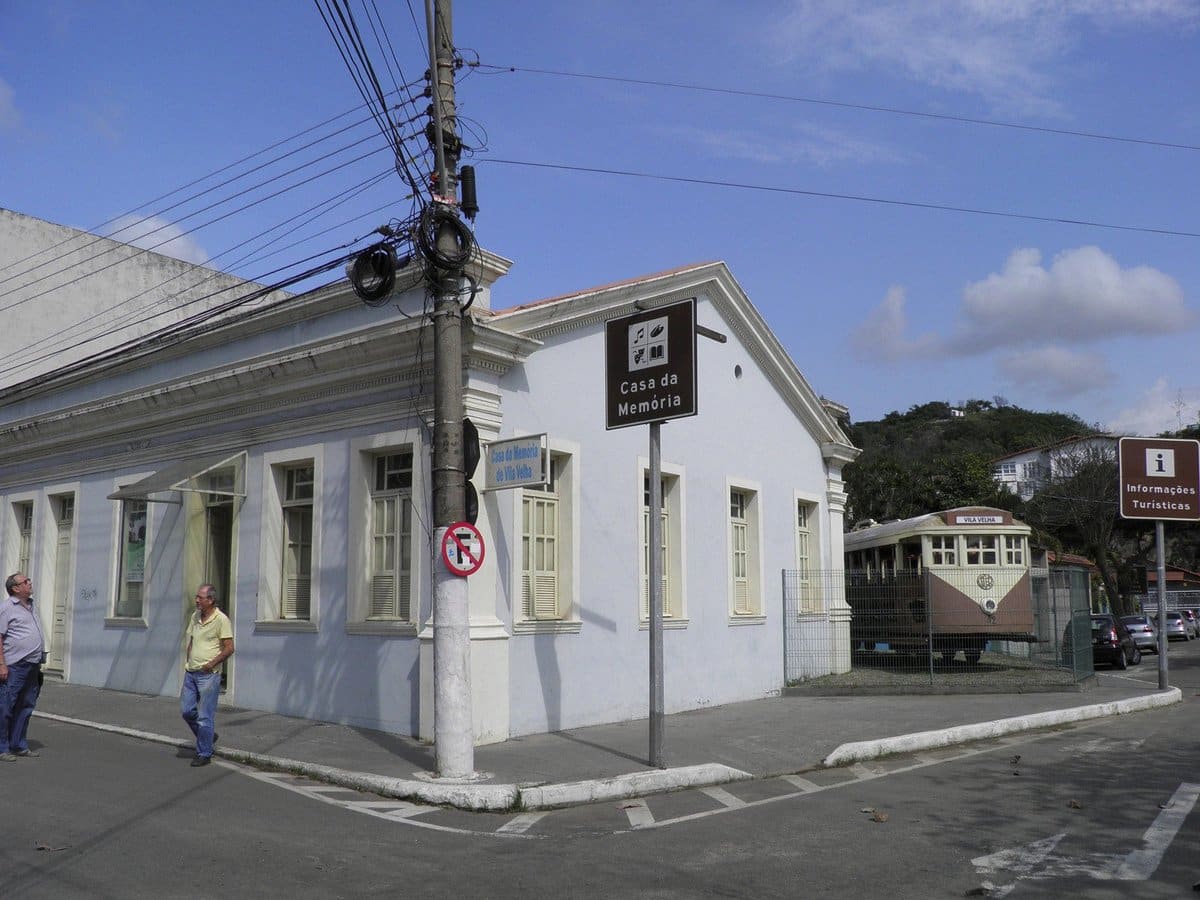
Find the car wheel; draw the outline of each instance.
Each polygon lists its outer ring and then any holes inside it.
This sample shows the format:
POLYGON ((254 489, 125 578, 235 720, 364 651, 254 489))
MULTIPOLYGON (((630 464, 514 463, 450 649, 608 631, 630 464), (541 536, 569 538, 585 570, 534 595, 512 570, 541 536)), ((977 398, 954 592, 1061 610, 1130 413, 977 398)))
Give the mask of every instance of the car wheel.
POLYGON ((1140 648, 1135 647, 1133 656, 1131 660, 1131 665, 1139 665, 1142 661, 1142 654, 1140 648))
POLYGON ((1126 670, 1128 666, 1128 660, 1127 660, 1124 647, 1118 647, 1118 653, 1113 663, 1113 667, 1119 670, 1126 670))

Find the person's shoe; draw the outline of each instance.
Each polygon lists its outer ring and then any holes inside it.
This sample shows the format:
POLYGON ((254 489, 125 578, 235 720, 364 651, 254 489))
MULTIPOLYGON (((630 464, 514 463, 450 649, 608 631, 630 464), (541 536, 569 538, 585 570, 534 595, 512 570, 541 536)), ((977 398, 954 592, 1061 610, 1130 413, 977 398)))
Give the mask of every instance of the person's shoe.
POLYGON ((199 767, 209 765, 211 762, 211 757, 205 757, 197 756, 190 763, 191 767, 199 767))
POLYGON ((15 751, 15 756, 23 758, 36 758, 40 756, 39 752, 29 749, 15 751))
POLYGON ((0 761, 11 762, 16 761, 18 757, 14 754, 9 752, 0 753, 0 761))

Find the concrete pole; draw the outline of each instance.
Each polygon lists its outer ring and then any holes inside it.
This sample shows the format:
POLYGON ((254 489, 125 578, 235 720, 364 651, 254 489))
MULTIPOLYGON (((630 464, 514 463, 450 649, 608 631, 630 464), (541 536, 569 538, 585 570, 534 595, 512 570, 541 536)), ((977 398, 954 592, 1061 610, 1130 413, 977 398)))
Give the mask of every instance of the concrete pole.
MULTIPOLYGON (((463 392, 462 316, 459 298, 459 272, 430 269, 436 276, 434 319, 435 384, 432 462, 433 520, 434 735, 437 776, 460 779, 474 774, 474 749, 470 665, 470 630, 466 579, 450 573, 442 562, 440 549, 449 526, 465 518, 465 480, 462 438, 463 392)), ((430 41, 430 68, 438 170, 438 196, 451 204, 457 199, 457 142, 443 140, 443 134, 455 134, 456 118, 451 0, 425 0, 430 41)), ((440 224, 436 238, 439 251, 452 258, 458 246, 452 226, 440 224)))

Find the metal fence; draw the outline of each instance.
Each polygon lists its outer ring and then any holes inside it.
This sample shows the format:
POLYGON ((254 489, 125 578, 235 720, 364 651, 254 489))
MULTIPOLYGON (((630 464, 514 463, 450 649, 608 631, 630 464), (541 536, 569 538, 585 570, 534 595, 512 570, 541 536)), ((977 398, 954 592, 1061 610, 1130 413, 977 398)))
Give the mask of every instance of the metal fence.
MULTIPOLYGON (((1179 590, 1173 591, 1167 590, 1165 594, 1165 606, 1168 611, 1176 611, 1187 608, 1200 608, 1200 590, 1179 590)), ((1148 593, 1130 595, 1130 600, 1136 604, 1136 608, 1145 613, 1156 612, 1158 608, 1158 594, 1155 590, 1148 593)))
POLYGON ((785 679, 789 687, 802 684, 851 690, 925 685, 976 690, 1032 690, 1071 686, 1092 673, 1090 614, 1087 572, 1068 569, 959 568, 954 570, 876 573, 841 570, 803 573, 786 569, 782 574, 785 626, 785 679))

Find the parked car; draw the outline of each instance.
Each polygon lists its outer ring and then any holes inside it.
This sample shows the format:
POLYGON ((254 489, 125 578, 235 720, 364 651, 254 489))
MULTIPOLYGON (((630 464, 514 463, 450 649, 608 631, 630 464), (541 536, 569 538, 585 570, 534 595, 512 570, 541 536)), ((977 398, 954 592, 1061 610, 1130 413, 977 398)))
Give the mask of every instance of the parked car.
POLYGON ((1168 641, 1173 640, 1182 640, 1186 641, 1191 640, 1191 634, 1185 618, 1180 612, 1168 612, 1166 616, 1166 632, 1168 641))
POLYGON ((1125 625, 1133 638, 1138 648, 1144 652, 1158 652, 1158 636, 1154 625, 1146 615, 1129 615, 1121 618, 1121 622, 1125 625))
POLYGON ((1091 618, 1092 646, 1094 663, 1106 663, 1117 669, 1124 670, 1130 665, 1140 664, 1142 654, 1129 631, 1121 620, 1112 614, 1093 614, 1091 618))
POLYGON ((1180 608, 1178 611, 1183 618, 1192 638, 1200 637, 1200 622, 1191 608, 1180 608))

